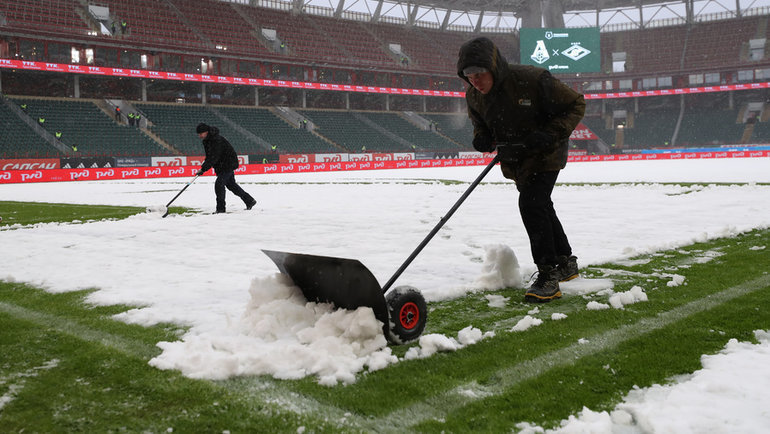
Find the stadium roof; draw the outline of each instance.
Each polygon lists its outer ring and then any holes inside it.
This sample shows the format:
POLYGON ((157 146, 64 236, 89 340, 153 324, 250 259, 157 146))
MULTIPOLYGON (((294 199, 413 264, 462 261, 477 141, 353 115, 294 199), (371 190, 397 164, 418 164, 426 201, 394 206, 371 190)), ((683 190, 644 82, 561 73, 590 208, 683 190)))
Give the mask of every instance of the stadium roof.
MULTIPOLYGON (((539 20, 541 7, 543 16, 558 17, 556 22, 563 21, 563 27, 588 27, 595 26, 604 28, 615 25, 631 28, 649 27, 653 21, 667 21, 664 25, 680 24, 692 20, 707 20, 739 17, 749 10, 763 9, 765 15, 770 9, 770 0, 289 0, 295 9, 302 9, 310 13, 324 13, 318 10, 332 11, 336 17, 350 18, 354 15, 363 15, 372 20, 433 26, 443 29, 470 31, 508 31, 522 27, 522 16, 529 14, 532 22, 532 8, 538 9, 534 19, 539 20)), ((261 3, 280 3, 284 0, 257 0, 261 3)))

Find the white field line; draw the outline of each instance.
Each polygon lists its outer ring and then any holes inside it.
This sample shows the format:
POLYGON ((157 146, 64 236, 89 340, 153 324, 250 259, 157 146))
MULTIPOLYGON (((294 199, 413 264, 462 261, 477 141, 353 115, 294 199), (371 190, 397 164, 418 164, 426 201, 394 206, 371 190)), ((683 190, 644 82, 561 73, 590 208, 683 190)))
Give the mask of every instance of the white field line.
POLYGON ((37 377, 40 370, 48 370, 58 366, 59 360, 53 359, 40 366, 30 368, 24 372, 17 373, 13 373, 7 376, 0 377, 0 386, 10 383, 8 386, 8 391, 2 395, 0 395, 0 411, 18 395, 24 387, 28 378, 37 377))
MULTIPOLYGON (((279 381, 271 381, 255 377, 216 382, 230 391, 241 394, 244 400, 253 401, 257 399, 279 410, 290 411, 308 416, 313 414, 330 423, 377 432, 408 432, 412 426, 427 420, 442 420, 454 411, 476 400, 503 394, 509 389, 522 382, 542 375, 552 369, 572 365, 576 360, 614 347, 627 341, 668 326, 689 316, 703 312, 747 294, 770 287, 770 274, 727 289, 640 321, 601 334, 508 368, 499 370, 492 375, 499 379, 495 384, 481 386, 474 381, 460 385, 453 389, 433 396, 415 404, 376 418, 351 414, 339 408, 299 395, 280 385, 279 381)), ((93 330, 69 320, 0 302, 0 311, 27 320, 42 324, 87 341, 97 342, 131 356, 138 356, 149 359, 153 356, 154 348, 109 334, 93 330)))
MULTIPOLYGON (((586 342, 573 344, 560 350, 545 354, 512 367, 500 370, 493 374, 497 380, 495 384, 482 386, 474 382, 467 383, 408 407, 403 408, 378 418, 355 417, 348 414, 348 421, 361 428, 375 430, 379 432, 410 432, 410 427, 426 420, 442 420, 455 410, 475 400, 502 394, 507 390, 522 382, 542 375, 551 369, 573 365, 576 360, 611 348, 630 340, 663 328, 692 315, 700 313, 716 307, 738 297, 770 287, 770 274, 699 299, 649 318, 645 318, 634 324, 629 324, 592 337, 586 342)), ((511 421, 512 425, 518 421, 511 421)))
POLYGON ((42 326, 54 329, 61 333, 69 335, 81 340, 100 344, 129 356, 142 358, 148 360, 157 355, 160 351, 157 347, 90 328, 75 321, 69 319, 32 310, 11 304, 0 302, 0 313, 5 313, 25 321, 29 321, 42 326))

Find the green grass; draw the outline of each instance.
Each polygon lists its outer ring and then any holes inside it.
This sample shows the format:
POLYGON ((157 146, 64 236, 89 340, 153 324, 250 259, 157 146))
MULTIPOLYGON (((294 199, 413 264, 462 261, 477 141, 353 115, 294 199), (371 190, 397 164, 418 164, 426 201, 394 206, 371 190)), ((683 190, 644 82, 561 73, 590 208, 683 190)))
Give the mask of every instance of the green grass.
MULTIPOLYGON (((30 225, 40 223, 66 223, 73 222, 78 223, 110 219, 120 220, 136 214, 147 212, 147 208, 124 206, 91 205, 46 203, 30 202, 0 201, 0 227, 15 225, 30 225)), ((179 214, 191 211, 182 207, 169 207, 169 214, 179 214)))
MULTIPOLYGON (((82 302, 89 291, 54 295, 22 283, 0 282, 0 432, 112 431, 147 432, 296 432, 302 426, 306 432, 510 432, 522 421, 550 428, 586 407, 596 411, 613 409, 630 389, 665 383, 673 377, 700 369, 700 355, 717 353, 731 338, 754 342, 753 330, 770 328, 770 299, 770 228, 637 258, 633 266, 606 264, 581 270, 584 277, 613 279, 616 293, 640 285, 650 299, 618 309, 586 310, 588 301, 607 303, 607 295, 567 296, 555 302, 537 306, 523 302, 521 288, 470 294, 461 298, 431 304, 426 332, 453 336, 468 324, 496 335, 456 352, 438 354, 426 359, 403 360, 382 370, 360 374, 354 384, 329 387, 318 385, 316 377, 284 382, 267 377, 243 377, 222 381, 188 379, 175 372, 155 370, 146 362, 160 352, 154 343, 178 339, 183 330, 171 323, 148 328, 116 322, 111 316, 132 308, 128 306, 95 307, 82 302), (510 329, 527 314, 543 320, 543 324, 519 333, 510 329), (490 307, 485 297, 488 293, 508 297, 505 308, 490 307), (685 285, 668 286, 673 274, 685 276, 685 285), (551 313, 566 313, 567 319, 551 320, 551 313)), ((124 210, 83 207, 84 213, 70 217, 83 222, 104 211, 102 218, 118 218, 124 210)), ((393 352, 402 357, 410 346, 392 347, 393 352)), ((34 224, 34 217, 27 216, 24 224, 34 224)))

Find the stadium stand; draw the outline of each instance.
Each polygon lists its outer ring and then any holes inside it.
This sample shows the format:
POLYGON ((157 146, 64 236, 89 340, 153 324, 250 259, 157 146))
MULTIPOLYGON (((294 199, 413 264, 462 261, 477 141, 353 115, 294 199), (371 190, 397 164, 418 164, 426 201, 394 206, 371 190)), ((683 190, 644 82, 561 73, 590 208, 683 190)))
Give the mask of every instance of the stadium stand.
POLYGON ((326 111, 318 110, 299 110, 298 112, 304 115, 317 125, 319 133, 352 152, 408 152, 413 151, 410 144, 401 139, 393 133, 380 128, 360 112, 330 110, 326 111))
MULTIPOLYGON (((275 151, 281 153, 327 153, 340 152, 342 149, 324 140, 305 129, 292 126, 267 109, 257 108, 222 107, 215 109, 233 122, 241 126, 270 145, 270 152, 275 145, 275 151)), ((268 151, 265 149, 254 149, 251 153, 262 153, 268 151)))
MULTIPOLYGON (((96 0, 90 4, 109 7, 109 19, 118 24, 114 35, 87 33, 96 29, 85 2, 77 0, 21 0, 0 3, 0 57, 70 63, 70 52, 95 44, 94 65, 139 68, 140 54, 150 53, 146 69, 201 73, 201 60, 210 61, 217 74, 219 62, 229 62, 221 74, 241 74, 238 62, 249 63, 244 73, 252 77, 327 82, 343 84, 407 87, 438 90, 465 89, 454 69, 458 47, 473 36, 483 35, 493 39, 510 62, 519 59, 516 33, 471 33, 469 29, 444 31, 424 26, 342 19, 290 9, 290 3, 276 3, 280 9, 214 0, 96 0), (162 64, 161 56, 176 57, 162 64), (271 40, 268 30, 274 30, 277 39, 271 40), (400 47, 401 55, 389 47, 400 47)), ((2 70, 2 84, 14 103, 27 102, 30 116, 46 113, 48 133, 62 132, 62 143, 78 146, 80 155, 199 155, 203 152, 193 127, 201 121, 217 126, 242 154, 360 151, 451 151, 471 149, 472 131, 461 99, 438 103, 420 96, 372 94, 322 91, 268 87, 234 89, 224 84, 158 82, 85 76, 75 83, 76 74, 2 70), (149 136, 137 128, 120 125, 94 101, 79 96, 121 98, 136 106, 149 122, 149 136), (270 105, 284 105, 312 121, 313 132, 283 120, 270 105), (436 127, 428 130, 408 122, 398 110, 414 110, 436 127), (207 101, 216 104, 175 104, 168 101, 207 101), (34 98, 20 95, 49 95, 56 98, 34 98)), ((646 90, 657 77, 670 76, 665 87, 691 86, 692 74, 717 73, 718 79, 704 84, 742 83, 770 78, 770 63, 763 56, 762 41, 769 36, 767 12, 734 18, 601 32, 602 72, 563 78, 577 89, 598 82, 603 91, 618 91, 618 79, 634 90, 646 90), (612 73, 612 53, 626 52, 625 72, 612 73)), ((692 95, 674 95, 655 102, 654 98, 627 98, 622 101, 589 101, 584 124, 609 145, 622 136, 622 148, 640 148, 744 142, 748 140, 770 141, 770 122, 765 115, 749 127, 744 116, 746 100, 705 102, 692 95), (629 112, 621 135, 612 118, 617 108, 629 112)), ((35 127, 18 122, 18 113, 0 106, 6 133, 0 142, 4 156, 58 155, 63 152, 50 145, 35 127)), ((751 97, 751 104, 767 100, 765 91, 751 97)), ((80 65, 90 65, 81 55, 80 65)))
POLYGON ((421 129, 395 113, 385 112, 362 112, 360 115, 388 131, 393 133, 405 141, 411 146, 413 151, 451 151, 460 150, 461 148, 458 144, 432 131, 428 131, 421 129))
POLYGON ((248 153, 258 149, 263 153, 265 148, 261 148, 256 138, 249 136, 232 123, 228 123, 214 111, 203 105, 196 104, 136 103, 135 106, 141 110, 152 124, 149 129, 178 151, 184 155, 203 155, 203 148, 200 140, 195 132, 196 126, 201 122, 217 127, 239 153, 248 153))
POLYGON ((52 146, 37 133, 33 127, 20 118, 16 111, 12 110, 5 103, 5 98, 0 104, 0 137, 0 158, 41 158, 62 157, 64 154, 52 146))
POLYGON ((438 132, 448 137, 455 142, 465 146, 466 150, 472 149, 473 129, 472 125, 466 113, 460 113, 447 114, 437 113, 422 113, 421 115, 425 118, 436 123, 438 132))
POLYGON ((11 98, 18 104, 27 104, 27 114, 34 119, 46 119, 41 126, 51 134, 61 133, 61 142, 71 147, 76 147, 79 156, 135 156, 168 155, 168 151, 151 139, 138 128, 118 124, 106 113, 89 100, 38 99, 26 98, 11 98))

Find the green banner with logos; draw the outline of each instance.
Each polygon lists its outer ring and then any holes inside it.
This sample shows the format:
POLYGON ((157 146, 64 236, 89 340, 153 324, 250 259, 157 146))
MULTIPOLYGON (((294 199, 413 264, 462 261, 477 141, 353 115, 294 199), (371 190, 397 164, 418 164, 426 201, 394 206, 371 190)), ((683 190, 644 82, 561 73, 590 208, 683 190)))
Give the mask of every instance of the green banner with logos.
POLYGON ((601 65, 600 48, 600 34, 598 26, 590 28, 524 28, 520 29, 520 42, 521 64, 535 65, 548 70, 552 73, 600 72, 601 65))

